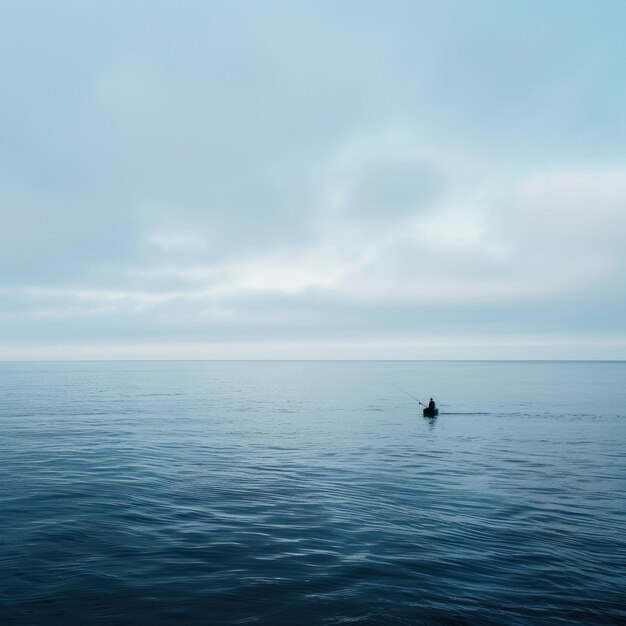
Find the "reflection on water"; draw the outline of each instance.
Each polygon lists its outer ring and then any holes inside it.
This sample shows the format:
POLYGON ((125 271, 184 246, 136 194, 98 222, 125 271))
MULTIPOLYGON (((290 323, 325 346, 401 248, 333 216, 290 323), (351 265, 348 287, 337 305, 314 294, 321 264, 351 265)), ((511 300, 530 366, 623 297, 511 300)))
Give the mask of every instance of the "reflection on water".
POLYGON ((432 430, 435 426, 438 418, 437 416, 432 416, 434 417, 426 417, 422 418, 428 423, 430 429, 432 430))
POLYGON ((619 623, 625 621, 623 562, 626 555, 624 505, 626 492, 624 364, 464 363, 137 362, 133 363, 0 364, 0 610, 5 624, 111 623, 190 624, 283 623, 442 624, 619 623), (437 418, 422 418, 420 406, 393 387, 401 386, 419 398, 435 396, 442 411, 437 418))

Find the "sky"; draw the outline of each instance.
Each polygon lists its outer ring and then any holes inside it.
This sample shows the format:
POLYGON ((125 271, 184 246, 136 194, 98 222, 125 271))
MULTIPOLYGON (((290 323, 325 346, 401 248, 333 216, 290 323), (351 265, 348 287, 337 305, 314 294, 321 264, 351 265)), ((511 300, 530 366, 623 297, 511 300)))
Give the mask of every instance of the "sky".
POLYGON ((621 0, 385 0, 302 1, 202 0, 8 0, 0 8, 0 359, 218 359, 222 358, 417 359, 626 359, 626 3, 621 0))

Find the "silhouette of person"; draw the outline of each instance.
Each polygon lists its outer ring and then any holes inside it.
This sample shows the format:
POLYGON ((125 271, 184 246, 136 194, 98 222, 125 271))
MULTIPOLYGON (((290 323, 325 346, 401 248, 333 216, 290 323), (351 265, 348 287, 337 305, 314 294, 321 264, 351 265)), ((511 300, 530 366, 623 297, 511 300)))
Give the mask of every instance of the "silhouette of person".
POLYGON ((432 397, 431 397, 428 405, 428 409, 431 411, 434 411, 436 407, 435 403, 432 397))

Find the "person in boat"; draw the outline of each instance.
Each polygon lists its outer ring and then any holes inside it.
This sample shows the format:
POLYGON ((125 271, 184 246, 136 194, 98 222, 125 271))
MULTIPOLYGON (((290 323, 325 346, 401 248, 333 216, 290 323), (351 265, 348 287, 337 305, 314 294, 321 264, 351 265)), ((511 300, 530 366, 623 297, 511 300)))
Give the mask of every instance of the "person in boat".
POLYGON ((428 405, 428 409, 429 411, 434 412, 436 408, 435 402, 434 401, 432 397, 431 397, 428 405))

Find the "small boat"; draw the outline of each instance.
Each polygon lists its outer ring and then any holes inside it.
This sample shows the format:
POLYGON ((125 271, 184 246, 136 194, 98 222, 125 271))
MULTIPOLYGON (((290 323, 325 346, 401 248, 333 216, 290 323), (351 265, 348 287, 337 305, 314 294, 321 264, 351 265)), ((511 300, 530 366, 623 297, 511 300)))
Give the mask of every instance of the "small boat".
POLYGON ((433 409, 427 407, 423 409, 423 416, 426 417, 434 417, 438 416, 439 411, 437 408, 433 409))

